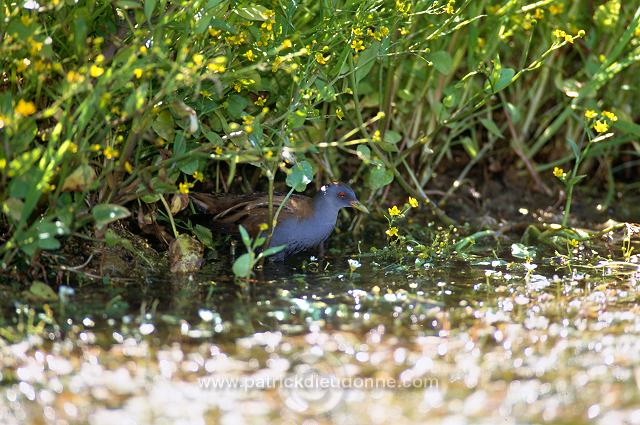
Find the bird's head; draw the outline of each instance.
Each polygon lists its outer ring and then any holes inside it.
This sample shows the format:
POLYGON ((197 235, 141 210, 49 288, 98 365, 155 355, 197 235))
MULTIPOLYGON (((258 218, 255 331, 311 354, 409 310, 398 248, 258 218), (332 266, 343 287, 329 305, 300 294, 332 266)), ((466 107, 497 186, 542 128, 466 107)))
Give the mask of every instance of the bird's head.
POLYGON ((324 202, 328 203, 338 209, 346 207, 350 207, 366 213, 369 213, 368 209, 358 200, 354 192, 350 187, 343 183, 337 182, 336 182, 322 186, 317 196, 319 198, 324 202))

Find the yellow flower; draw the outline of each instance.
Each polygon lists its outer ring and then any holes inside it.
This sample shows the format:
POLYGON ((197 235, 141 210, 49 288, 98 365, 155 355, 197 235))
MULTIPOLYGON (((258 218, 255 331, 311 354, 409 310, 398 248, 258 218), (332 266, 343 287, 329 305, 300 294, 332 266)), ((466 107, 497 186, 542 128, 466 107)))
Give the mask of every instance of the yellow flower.
POLYGON ((354 27, 356 28, 352 28, 352 33, 357 37, 359 37, 363 35, 363 32, 361 28, 359 27, 354 27))
POLYGON ((397 237, 398 235, 398 228, 394 226, 392 227, 390 227, 385 233, 390 237, 397 237))
POLYGON ((4 128, 4 127, 9 125, 11 122, 11 121, 8 116, 7 116, 0 114, 0 129, 4 128))
POLYGON ((217 146, 214 150, 215 154, 217 155, 221 155, 223 153, 223 149, 219 146, 217 146))
POLYGON ((450 0, 447 4, 445 8, 445 13, 449 14, 453 14, 455 11, 454 4, 455 6, 455 0, 450 0))
POLYGON ((253 123, 255 119, 256 118, 250 115, 245 115, 242 117, 244 125, 249 125, 253 123))
POLYGON ((140 53, 145 54, 146 54, 148 50, 146 46, 145 47, 144 45, 139 48, 140 53))
POLYGON ((140 79, 141 78, 143 74, 143 70, 140 68, 135 68, 133 71, 134 75, 136 79, 140 79))
POLYGON ((598 120, 593 124, 593 128, 596 132, 601 133, 603 133, 607 131, 609 128, 608 124, 606 122, 599 120, 598 120))
POLYGON ((553 175, 556 177, 560 178, 564 176, 564 171, 562 168, 558 167, 554 167, 553 171, 553 175))
POLYGON ((595 118, 598 115, 596 111, 592 110, 586 110, 584 114, 584 115, 587 119, 591 119, 595 118))
POLYGON ((204 180, 204 176, 201 172, 197 171, 196 170, 193 174, 193 178, 198 181, 201 182, 205 181, 204 180))
POLYGON ((259 230, 262 232, 268 230, 269 227, 267 223, 262 223, 260 224, 259 225, 259 230))
POLYGON ((5 169, 7 164, 7 160, 5 158, 1 158, 0 161, 0 170, 5 169))
POLYGON ((553 15, 557 15, 563 12, 564 10, 564 5, 560 4, 561 5, 551 5, 549 8, 549 12, 553 15))
POLYGON ((201 54, 194 54, 192 58, 194 63, 198 66, 201 66, 203 62, 204 58, 205 57, 201 54))
POLYGON ((327 58, 324 57, 322 53, 316 53, 315 55, 315 59, 319 64, 324 65, 327 63, 327 58))
POLYGON ((223 32, 220 30, 212 28, 208 28, 208 32, 210 36, 215 37, 217 37, 223 32))
POLYGON ((133 170, 133 168, 130 162, 129 161, 125 161, 124 165, 124 169, 128 172, 126 173, 132 174, 133 170))
POLYGON ((103 154, 108 160, 114 159, 119 157, 119 151, 116 149, 111 148, 113 147, 108 146, 103 150, 103 154))
POLYGON ((572 44, 574 43, 574 37, 570 36, 572 35, 567 34, 566 33, 564 37, 565 41, 566 41, 572 44))
POLYGON ((601 115, 613 122, 616 122, 618 119, 618 117, 613 113, 609 111, 603 111, 601 115))
POLYGON ((185 182, 181 182, 180 184, 179 182, 179 192, 182 194, 189 194, 189 189, 191 185, 189 183, 185 182))
POLYGON ((254 102, 255 105, 258 106, 262 106, 266 103, 267 97, 263 95, 260 95, 254 102))
POLYGON ((34 103, 29 101, 30 102, 25 102, 25 101, 21 99, 18 103, 15 109, 15 112, 20 115, 24 116, 28 116, 33 114, 36 112, 36 108, 34 103))
POLYGON ((372 141, 375 142, 381 142, 381 134, 380 130, 376 130, 373 135, 372 137, 372 141))
POLYGON ((291 48, 293 45, 291 40, 290 39, 286 39, 282 42, 281 47, 283 49, 291 48))
POLYGON ((92 65, 90 69, 90 73, 91 77, 97 78, 104 74, 104 69, 94 64, 95 65, 92 65))
POLYGON ((344 113, 341 107, 337 107, 336 110, 336 116, 338 120, 343 120, 344 116, 344 113))
POLYGON ((254 52, 250 49, 244 55, 249 61, 253 62, 255 60, 255 56, 254 52))
POLYGON ((410 197, 409 196, 408 201, 412 208, 416 208, 420 205, 419 204, 416 198, 410 197))
POLYGON ((350 47, 357 53, 357 52, 365 50, 364 44, 362 40, 356 38, 350 43, 350 47))
POLYGON ((29 37, 28 42, 29 40, 30 48, 30 52, 32 55, 36 55, 42 48, 44 44, 33 39, 34 38, 29 37))
POLYGON ((226 70, 226 68, 224 64, 218 63, 209 63, 207 66, 208 70, 214 73, 224 73, 226 70))
POLYGON ((73 70, 71 70, 67 73, 66 78, 69 83, 79 83, 84 81, 85 77, 79 73, 73 70))
POLYGON ((399 216, 401 213, 401 212, 398 208, 398 207, 394 205, 392 208, 388 208, 389 215, 393 217, 395 216, 399 216))
POLYGON ((557 29, 553 31, 553 35, 558 38, 565 38, 567 34, 566 33, 565 31, 558 29, 557 29))

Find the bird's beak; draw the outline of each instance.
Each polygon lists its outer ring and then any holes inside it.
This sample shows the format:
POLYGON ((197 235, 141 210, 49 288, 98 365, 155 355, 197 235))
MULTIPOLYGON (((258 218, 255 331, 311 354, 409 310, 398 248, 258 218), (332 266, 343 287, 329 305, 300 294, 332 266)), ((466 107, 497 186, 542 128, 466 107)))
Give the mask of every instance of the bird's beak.
POLYGON ((360 201, 356 200, 350 202, 350 206, 353 207, 353 208, 363 212, 369 214, 369 210, 367 209, 365 205, 363 205, 360 201))

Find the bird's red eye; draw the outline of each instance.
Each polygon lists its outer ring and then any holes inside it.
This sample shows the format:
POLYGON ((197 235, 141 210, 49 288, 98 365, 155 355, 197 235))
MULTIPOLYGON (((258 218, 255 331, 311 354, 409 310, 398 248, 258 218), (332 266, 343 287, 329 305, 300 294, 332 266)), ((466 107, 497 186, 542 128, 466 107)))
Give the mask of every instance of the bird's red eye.
POLYGON ((337 195, 338 197, 342 199, 346 197, 346 193, 344 192, 339 192, 337 195))

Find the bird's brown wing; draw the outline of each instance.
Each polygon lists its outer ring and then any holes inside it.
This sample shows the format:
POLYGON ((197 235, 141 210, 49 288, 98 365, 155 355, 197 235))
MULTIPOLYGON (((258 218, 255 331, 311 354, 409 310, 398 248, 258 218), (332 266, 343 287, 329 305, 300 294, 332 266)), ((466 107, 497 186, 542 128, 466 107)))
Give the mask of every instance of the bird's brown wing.
MULTIPOLYGON (((238 225, 244 226, 252 236, 258 235, 260 224, 269 224, 269 203, 267 194, 234 195, 226 194, 214 194, 192 193, 191 198, 198 209, 212 216, 211 221, 212 226, 225 233, 238 233, 238 225)), ((313 211, 311 198, 301 195, 292 195, 281 209, 278 220, 283 220, 289 217, 305 218, 311 215, 313 211)), ((285 195, 273 195, 273 209, 274 215, 285 199, 285 195)))

